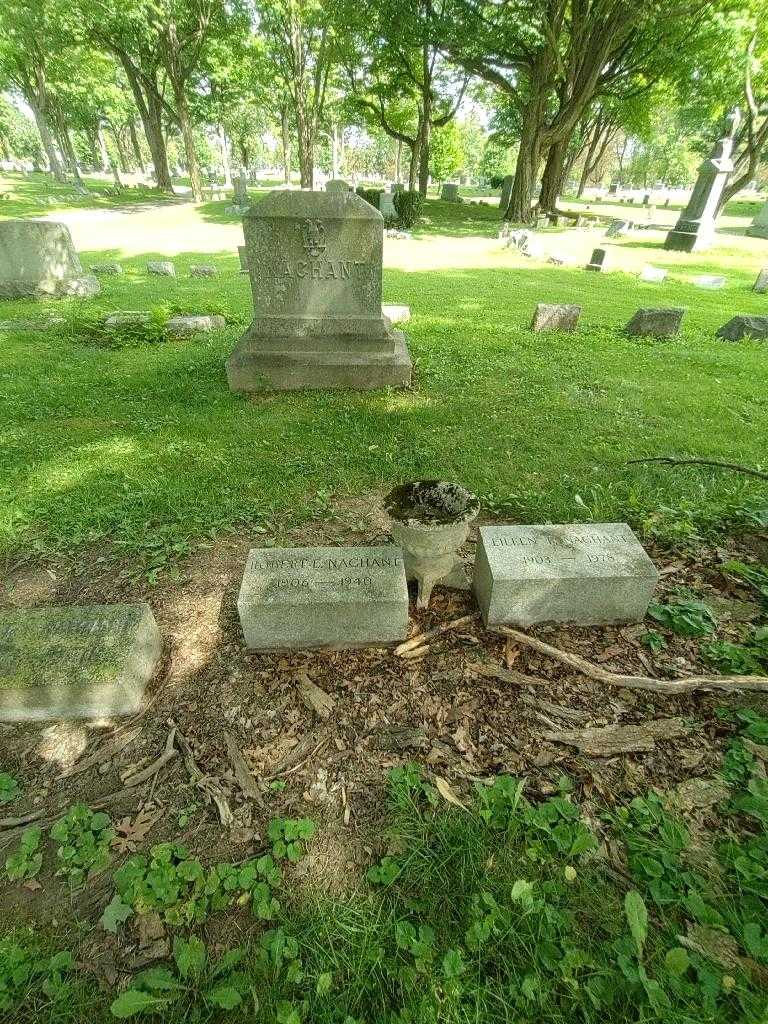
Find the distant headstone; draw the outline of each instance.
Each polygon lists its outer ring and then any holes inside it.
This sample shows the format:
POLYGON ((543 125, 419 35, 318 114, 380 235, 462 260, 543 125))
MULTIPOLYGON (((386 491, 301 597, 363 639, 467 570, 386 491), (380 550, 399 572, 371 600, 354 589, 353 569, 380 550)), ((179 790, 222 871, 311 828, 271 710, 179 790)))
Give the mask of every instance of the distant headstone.
POLYGON ((693 279, 693 284, 697 287, 712 290, 717 290, 723 288, 726 283, 726 278, 721 276, 713 275, 701 275, 693 279))
POLYGON ((237 206, 243 207, 247 206, 249 201, 248 192, 248 182, 246 173, 242 170, 239 175, 233 182, 234 199, 237 206))
POLYGON ((326 183, 325 188, 326 192, 339 192, 343 193, 352 191, 352 186, 342 179, 331 179, 326 183))
POLYGON ((501 196, 499 206, 499 208, 503 215, 508 208, 511 197, 512 190, 514 182, 514 175, 507 175, 502 179, 501 190, 501 196))
POLYGON ((379 210, 386 221, 397 218, 397 213, 392 194, 387 192, 381 192, 378 197, 378 204, 379 210))
POLYGON ((646 193, 643 197, 643 205, 647 207, 650 205, 651 196, 650 193, 646 193))
POLYGON ((393 194, 404 190, 405 187, 403 183, 395 182, 390 184, 389 189, 390 193, 393 194))
POLYGON ((626 333, 632 336, 666 338, 679 334, 680 326, 685 312, 684 308, 675 307, 666 309, 648 308, 642 308, 637 310, 625 328, 626 333))
POLYGON ((175 265, 170 261, 148 261, 146 265, 146 270, 148 274, 155 275, 176 277, 175 265))
POLYGON ((668 270, 649 265, 643 267, 640 276, 640 281, 647 283, 661 283, 666 279, 668 270))
POLYGON ((594 248, 590 261, 585 268, 586 270, 591 271, 601 272, 606 269, 606 265, 607 251, 602 248, 594 248))
POLYGON ((756 215, 751 226, 747 229, 746 234, 753 237, 768 239, 768 202, 766 202, 756 215))
POLYGON ((123 269, 122 265, 116 262, 107 262, 93 265, 90 268, 91 273, 101 276, 101 275, 106 276, 119 275, 123 273, 123 269))
POLYGON ((217 275, 217 268, 213 265, 202 264, 204 265, 190 265, 189 270, 190 277, 212 277, 217 275))
POLYGON ((160 661, 161 637, 150 607, 146 604, 118 604, 114 605, 0 610, 0 721, 19 721, 54 718, 105 717, 120 714, 133 714, 139 709, 145 687, 151 679, 160 661))
POLYGON ((459 202, 459 184, 454 182, 444 182, 441 187, 440 198, 441 200, 454 203, 459 202))
POLYGON ((576 329, 582 308, 580 305, 570 304, 551 304, 539 303, 536 307, 530 329, 535 332, 561 331, 570 332, 576 329))
POLYGON ((240 273, 248 273, 248 267, 247 250, 245 245, 236 247, 238 248, 238 252, 240 264, 240 273))
POLYGON ((335 548, 252 549, 249 554, 237 603, 246 645, 249 649, 308 649, 320 647, 336 648, 385 645, 405 640, 408 628, 408 592, 401 548, 390 545, 381 547, 335 548))
POLYGON ((548 621, 593 624, 642 621, 658 578, 654 565, 626 523, 539 526, 480 526, 473 582, 473 588, 486 625, 496 625, 506 623, 525 626, 548 621))
POLYGON ((382 309, 383 315, 393 322, 408 322, 411 318, 411 311, 409 305, 383 304, 382 309))
POLYGON ((382 314, 383 217, 356 193, 274 191, 250 208, 243 221, 255 317, 226 364, 229 386, 236 391, 341 387, 363 389, 410 384, 411 364, 403 333, 393 330, 382 314))
POLYGON ((753 291, 759 294, 763 294, 768 293, 768 267, 764 267, 759 273, 757 278, 753 287, 753 291))
POLYGON ((44 332, 59 327, 66 322, 66 318, 62 317, 52 316, 39 320, 8 320, 0 321, 0 332, 44 332))
POLYGON ((727 341, 739 341, 745 338, 751 338, 757 340, 768 340, 768 316, 742 315, 737 315, 721 327, 717 332, 717 336, 727 341))
POLYGON ((609 225, 605 235, 608 238, 620 237, 629 233, 632 226, 632 222, 625 220, 617 219, 613 219, 609 225))
POLYGON ((41 298, 88 297, 98 294, 102 288, 95 276, 85 274, 74 248, 69 230, 64 224, 30 219, 0 220, 0 298, 41 298))
POLYGON ((737 108, 728 116, 726 133, 715 145, 710 155, 699 167, 698 178, 687 206, 681 214, 673 230, 668 233, 665 243, 665 249, 689 252, 700 251, 708 248, 714 243, 716 218, 723 191, 734 168, 734 163, 731 157, 741 117, 737 108))
POLYGON ((200 314, 198 315, 181 315, 170 318, 166 324, 166 331, 173 336, 184 336, 199 332, 208 332, 226 327, 226 320, 222 315, 200 314))
POLYGON ((619 182, 611 182, 609 186, 608 192, 609 196, 617 196, 619 187, 619 182))

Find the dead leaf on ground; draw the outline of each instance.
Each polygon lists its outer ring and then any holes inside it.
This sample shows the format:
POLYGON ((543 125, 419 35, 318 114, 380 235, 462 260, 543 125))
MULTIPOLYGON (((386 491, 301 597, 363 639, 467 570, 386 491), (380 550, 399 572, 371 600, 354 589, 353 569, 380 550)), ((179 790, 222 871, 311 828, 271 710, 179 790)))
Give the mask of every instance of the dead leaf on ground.
POLYGON ((469 812, 468 808, 455 793, 449 783, 443 778, 439 776, 434 776, 435 787, 442 798, 449 803, 459 807, 465 811, 469 812))
POLYGON ((154 815, 149 811, 145 809, 139 811, 133 822, 128 815, 114 826, 114 830, 117 834, 112 841, 112 847, 121 853, 135 852, 139 844, 144 841, 152 827, 159 818, 162 812, 158 811, 154 815))

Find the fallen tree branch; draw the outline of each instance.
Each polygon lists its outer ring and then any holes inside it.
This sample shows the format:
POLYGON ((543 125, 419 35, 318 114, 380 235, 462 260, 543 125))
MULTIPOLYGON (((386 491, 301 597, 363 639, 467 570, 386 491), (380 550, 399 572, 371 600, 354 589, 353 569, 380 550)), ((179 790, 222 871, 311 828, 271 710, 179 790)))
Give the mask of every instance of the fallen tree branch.
POLYGON ((145 782, 157 774, 161 768, 176 756, 177 752, 174 745, 176 730, 172 727, 167 738, 164 752, 151 764, 145 768, 123 780, 124 788, 132 788, 145 782))
POLYGON ((659 680, 651 677, 626 675, 611 672, 596 665, 577 655, 563 651, 545 642, 510 627, 498 627, 497 632, 560 662, 596 681, 621 688, 645 690, 669 696, 678 696, 701 690, 715 690, 732 691, 745 690, 768 693, 768 677, 735 675, 727 677, 715 676, 692 676, 669 680, 659 680))
POLYGON ((432 639, 449 631, 468 625, 476 619, 479 613, 471 613, 426 631, 415 636, 404 642, 395 648, 393 654, 400 656, 405 656, 409 652, 424 645, 426 641, 432 639))
POLYGON ((225 737, 228 756, 237 782, 241 790, 246 797, 255 801, 260 807, 264 808, 264 802, 260 789, 247 764, 234 735, 227 731, 225 737))
POLYGON ((203 773, 197 765, 190 743, 176 727, 175 732, 176 742, 180 751, 188 774, 193 785, 203 793, 207 803, 214 802, 217 808, 222 825, 230 827, 234 824, 234 816, 224 792, 215 780, 203 773))
POLYGON ((544 739, 576 747, 583 753, 592 756, 610 756, 623 753, 652 751, 655 747, 657 740, 678 738, 687 732, 684 721, 680 718, 653 720, 636 725, 612 725, 607 727, 547 732, 542 734, 544 739))
POLYGON ((0 831, 4 831, 10 829, 17 829, 41 818, 44 814, 44 810, 40 810, 15 818, 4 818, 0 819, 0 831))
POLYGON ((768 473, 739 464, 722 461, 698 458, 683 459, 665 456, 663 457, 652 457, 629 460, 626 465, 653 463, 678 466, 689 465, 700 465, 728 469, 768 481, 768 473))

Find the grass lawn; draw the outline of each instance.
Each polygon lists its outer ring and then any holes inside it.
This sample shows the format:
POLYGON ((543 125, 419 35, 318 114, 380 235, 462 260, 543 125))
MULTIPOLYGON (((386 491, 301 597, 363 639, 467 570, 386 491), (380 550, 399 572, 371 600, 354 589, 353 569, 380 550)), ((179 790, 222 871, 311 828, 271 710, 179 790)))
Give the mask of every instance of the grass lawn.
MULTIPOLYGON (((428 202, 424 223, 411 242, 387 242, 384 298, 413 308, 407 331, 415 366, 413 389, 404 392, 275 394, 249 400, 228 392, 223 364, 251 314, 250 294, 232 246, 228 252, 185 251, 175 256, 178 279, 151 278, 143 270, 152 249, 124 258, 125 275, 102 279, 102 295, 88 302, 3 302, 2 317, 33 317, 47 311, 68 316, 67 328, 46 333, 1 332, 0 551, 17 554, 108 538, 128 550, 159 529, 170 547, 223 528, 261 524, 271 535, 306 518, 316 507, 318 494, 355 495, 417 476, 455 478, 479 493, 491 510, 528 521, 626 518, 638 525, 667 507, 714 516, 727 507, 750 505, 766 495, 759 483, 721 472, 626 466, 627 459, 664 454, 706 457, 757 465, 764 461, 768 418, 765 343, 725 344, 714 339, 714 331, 734 313, 765 313, 767 298, 750 292, 761 257, 739 248, 741 238, 723 235, 721 249, 691 257, 664 251, 654 238, 611 246, 616 258, 668 267, 672 277, 661 286, 644 285, 628 273, 591 274, 526 260, 496 245, 496 213, 487 207, 428 202), (232 321, 225 331, 161 345, 137 343, 109 350, 90 341, 82 325, 100 311, 154 308, 165 303, 183 311, 225 310, 232 321), (664 343, 630 340, 620 330, 637 307, 682 305, 689 309, 681 339, 664 343), (528 328, 534 304, 538 301, 583 303, 584 311, 577 334, 533 335, 528 328), (728 287, 712 293, 692 287, 693 274, 725 272, 728 287), (193 262, 215 262, 221 274, 214 280, 189 278, 187 268, 193 262)), ((238 225, 220 202, 198 208, 202 223, 238 225)), ((83 262, 124 256, 117 236, 104 228, 111 247, 82 254, 83 262)), ((551 233, 555 245, 577 233, 551 233)), ((179 207, 172 215, 190 217, 192 207, 179 207)), ((580 246, 588 253, 594 240, 586 234, 580 246)))

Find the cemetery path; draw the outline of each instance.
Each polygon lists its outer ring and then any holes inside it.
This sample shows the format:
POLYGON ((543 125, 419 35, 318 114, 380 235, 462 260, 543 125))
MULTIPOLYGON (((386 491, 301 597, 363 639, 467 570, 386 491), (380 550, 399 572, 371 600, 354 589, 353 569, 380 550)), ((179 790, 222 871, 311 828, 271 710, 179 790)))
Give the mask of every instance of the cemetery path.
POLYGON ((71 232, 75 247, 79 251, 110 250, 118 256, 131 256, 152 252, 170 256, 189 251, 211 252, 220 251, 235 252, 238 244, 243 243, 241 222, 217 223, 204 219, 200 208, 188 202, 170 203, 164 202, 121 210, 74 209, 48 214, 44 219, 65 223, 71 232))

